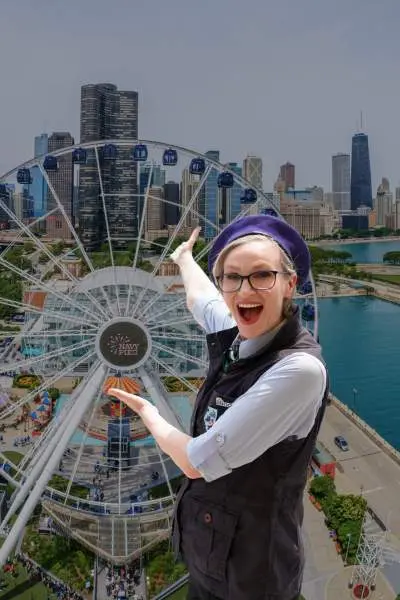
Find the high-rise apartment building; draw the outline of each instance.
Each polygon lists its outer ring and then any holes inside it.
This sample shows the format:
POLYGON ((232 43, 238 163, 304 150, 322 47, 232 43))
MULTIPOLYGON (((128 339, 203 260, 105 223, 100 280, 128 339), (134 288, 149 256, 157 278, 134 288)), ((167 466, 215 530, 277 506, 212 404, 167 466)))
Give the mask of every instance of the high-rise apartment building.
MULTIPOLYGON (((49 181, 66 214, 72 223, 74 222, 73 207, 73 196, 74 174, 71 152, 58 157, 58 170, 48 172, 49 181)), ((46 218, 46 234, 52 238, 71 239, 72 237, 71 231, 60 211, 46 218)), ((74 140, 69 132, 54 132, 48 139, 48 150, 49 154, 56 151, 74 145, 74 140)), ((49 188, 47 191, 47 211, 50 211, 57 206, 57 202, 52 192, 49 188)))
POLYGON ((285 185, 285 192, 290 188, 295 188, 295 165, 289 162, 288 162, 280 167, 279 180, 283 181, 285 185))
MULTIPOLYGON (((204 221, 203 235, 206 240, 212 239, 219 231, 220 201, 220 189, 218 186, 218 171, 213 166, 209 172, 200 193, 199 204, 199 211, 202 217, 208 221, 204 221)), ((205 153, 205 156, 215 161, 219 162, 220 152, 217 150, 210 150, 205 153)))
POLYGON ((173 181, 168 181, 164 186, 165 212, 165 225, 177 225, 180 217, 180 195, 179 184, 173 181))
POLYGON ((332 156, 332 184, 333 206, 334 209, 340 211, 350 210, 350 186, 351 180, 350 175, 351 171, 350 166, 350 155, 345 153, 339 153, 332 156))
POLYGON ((200 202, 199 199, 200 194, 197 194, 197 189, 199 185, 199 177, 190 173, 189 169, 185 168, 182 172, 181 187, 181 191, 180 195, 181 199, 181 206, 182 214, 187 213, 182 226, 190 232, 193 228, 199 225, 199 219, 196 214, 199 214, 199 206, 200 202), (191 209, 186 213, 186 209, 190 203, 191 209), (192 202, 193 197, 196 199, 192 202))
POLYGON ((372 196, 371 175, 368 136, 364 133, 358 133, 353 136, 352 141, 351 172, 351 210, 356 211, 361 206, 366 206, 372 208, 372 196))
MULTIPOLYGON (((94 151, 89 152, 86 165, 80 166, 79 201, 79 226, 81 238, 86 247, 91 248, 98 246, 106 237, 106 230, 100 184, 101 177, 110 232, 114 245, 123 246, 137 235, 138 229, 137 165, 131 158, 131 149, 119 147, 117 157, 113 160, 107 160, 99 150, 99 170, 94 151)), ((85 84, 81 89, 81 143, 103 140, 138 139, 138 93, 134 91, 119 91, 114 84, 85 84)))
POLYGON ((385 227, 388 226, 387 222, 390 218, 393 212, 394 205, 393 202, 393 195, 390 191, 387 179, 383 178, 381 183, 378 187, 377 192, 375 205, 376 213, 376 225, 385 227))
POLYGON ((259 190, 263 190, 263 166, 262 159, 258 157, 254 156, 247 156, 243 162, 243 169, 242 171, 244 179, 249 182, 251 186, 259 190))
POLYGON ((147 201, 146 209, 145 228, 145 232, 158 231, 163 230, 165 225, 164 212, 163 192, 163 188, 154 186, 149 188, 149 193, 147 201))

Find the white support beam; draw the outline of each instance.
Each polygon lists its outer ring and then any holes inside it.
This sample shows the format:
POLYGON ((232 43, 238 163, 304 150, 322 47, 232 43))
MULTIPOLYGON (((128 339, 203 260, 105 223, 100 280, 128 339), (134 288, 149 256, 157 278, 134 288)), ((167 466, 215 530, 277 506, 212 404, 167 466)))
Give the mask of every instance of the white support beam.
POLYGON ((45 461, 41 467, 41 474, 31 492, 11 530, 0 549, 0 565, 4 564, 9 556, 23 531, 36 505, 39 501, 45 488, 55 469, 62 457, 70 439, 78 426, 99 388, 103 385, 106 369, 102 364, 94 372, 90 373, 87 383, 80 389, 79 398, 79 402, 77 397, 76 407, 72 414, 70 419, 66 421, 66 425, 60 435, 55 441, 56 445, 49 459, 45 461))
POLYGON ((182 431, 182 426, 174 412, 170 406, 164 390, 161 383, 157 382, 156 374, 152 373, 151 378, 143 366, 138 369, 138 372, 153 402, 158 409, 162 417, 166 419, 169 423, 178 429, 182 431))

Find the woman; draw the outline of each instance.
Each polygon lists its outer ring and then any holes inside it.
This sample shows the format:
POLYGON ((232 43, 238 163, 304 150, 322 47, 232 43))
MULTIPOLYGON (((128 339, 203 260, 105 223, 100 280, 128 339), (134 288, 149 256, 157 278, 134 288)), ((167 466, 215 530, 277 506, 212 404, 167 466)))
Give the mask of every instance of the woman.
POLYGON ((302 498, 307 476, 307 470, 327 400, 327 374, 321 358, 319 345, 301 325, 297 308, 291 303, 297 284, 308 277, 310 258, 307 246, 299 234, 285 222, 271 216, 257 215, 242 218, 227 226, 216 239, 210 252, 209 263, 216 287, 193 260, 192 249, 199 232, 198 228, 171 256, 179 266, 185 287, 188 307, 196 320, 206 330, 210 362, 206 379, 197 397, 192 420, 191 436, 181 432, 165 422, 151 402, 112 388, 108 393, 119 398, 139 414, 160 446, 182 470, 187 478, 178 495, 173 532, 174 545, 187 565, 190 573, 189 599, 264 600, 296 600, 300 595, 303 567, 301 528, 303 516, 302 498))

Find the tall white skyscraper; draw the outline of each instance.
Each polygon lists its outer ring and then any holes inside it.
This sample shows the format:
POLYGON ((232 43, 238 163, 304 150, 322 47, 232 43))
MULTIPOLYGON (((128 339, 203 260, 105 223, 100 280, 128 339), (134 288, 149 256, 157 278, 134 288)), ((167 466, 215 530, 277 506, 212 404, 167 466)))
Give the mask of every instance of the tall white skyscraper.
POLYGON ((251 185, 253 187, 260 190, 263 190, 263 166, 261 157, 251 156, 247 156, 243 162, 243 176, 251 185))
POLYGON ((332 184, 333 204, 334 210, 350 210, 350 200, 351 178, 351 163, 349 154, 341 153, 332 156, 332 184))

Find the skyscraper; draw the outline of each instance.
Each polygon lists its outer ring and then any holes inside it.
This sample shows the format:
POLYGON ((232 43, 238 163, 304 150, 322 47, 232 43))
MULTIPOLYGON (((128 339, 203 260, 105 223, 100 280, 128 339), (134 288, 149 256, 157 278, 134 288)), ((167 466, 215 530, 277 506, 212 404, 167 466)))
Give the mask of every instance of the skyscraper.
POLYGON ((180 195, 179 184, 173 181, 168 181, 164 186, 165 210, 165 225, 177 225, 179 220, 180 212, 180 195))
POLYGON ((295 188, 295 165, 289 162, 288 162, 283 165, 281 165, 280 170, 279 179, 285 182, 285 192, 290 188, 295 188))
POLYGON ((262 159, 258 157, 254 156, 247 156, 243 162, 243 177, 250 183, 252 187, 261 190, 263 189, 263 168, 262 159))
MULTIPOLYGON (((119 91, 114 84, 85 84, 81 89, 81 143, 110 139, 137 139, 138 131, 138 93, 134 91, 119 91)), ((105 160, 99 151, 100 170, 111 237, 115 245, 123 246, 137 235, 138 227, 137 174, 137 165, 131 158, 129 149, 119 148, 116 160, 105 160)), ((79 204, 79 225, 81 238, 86 247, 93 248, 100 244, 106 237, 106 230, 103 212, 99 173, 94 152, 89 152, 86 165, 80 167, 79 204)))
POLYGON ((366 206, 372 208, 372 196, 371 175, 369 151, 368 136, 364 133, 358 133, 353 136, 352 141, 351 174, 351 210, 356 210, 360 206, 366 206))
MULTIPOLYGON (((200 193, 199 204, 199 213, 207 220, 204 224, 204 231, 202 232, 206 240, 212 239, 218 232, 220 211, 220 190, 218 187, 218 172, 213 166, 209 172, 200 193), (212 224, 217 225, 214 228, 212 224)), ((205 156, 215 161, 219 162, 219 158, 220 154, 218 150, 210 150, 205 153, 205 156)))
MULTIPOLYGON (((49 180, 57 196, 67 215, 72 222, 74 221, 73 210, 73 193, 74 173, 71 153, 68 153, 63 156, 58 157, 58 170, 49 172, 48 174, 49 180)), ((48 235, 53 238, 71 239, 72 235, 69 227, 60 212, 58 212, 46 218, 46 230, 48 235)), ((74 144, 74 140, 69 132, 55 132, 48 138, 48 151, 50 154, 55 151, 70 146, 74 144)), ((47 196, 47 212, 58 206, 50 189, 48 189, 47 196)))
MULTIPOLYGON (((42 216, 46 213, 48 193, 47 184, 38 166, 33 166, 31 172, 32 182, 30 186, 29 192, 33 199, 33 212, 35 218, 42 216)), ((34 138, 34 154, 35 158, 47 154, 48 150, 48 134, 43 133, 34 138)))
POLYGON ((339 153, 332 156, 332 184, 333 204, 333 208, 339 211, 350 210, 350 155, 345 153, 339 153))

